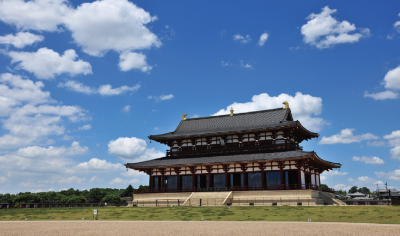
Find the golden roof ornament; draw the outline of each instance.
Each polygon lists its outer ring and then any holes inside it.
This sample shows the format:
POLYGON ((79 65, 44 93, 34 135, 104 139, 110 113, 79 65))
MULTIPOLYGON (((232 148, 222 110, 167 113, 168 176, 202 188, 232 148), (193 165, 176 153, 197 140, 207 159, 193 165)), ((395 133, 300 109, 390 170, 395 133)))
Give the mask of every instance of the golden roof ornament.
POLYGON ((234 113, 233 107, 231 107, 230 114, 230 116, 233 116, 233 111, 234 113))
POLYGON ((285 102, 281 103, 285 105, 286 106, 282 108, 285 109, 289 108, 289 103, 287 101, 283 101, 285 102))
POLYGON ((182 115, 182 120, 186 120, 187 113, 186 115, 186 113, 182 115))

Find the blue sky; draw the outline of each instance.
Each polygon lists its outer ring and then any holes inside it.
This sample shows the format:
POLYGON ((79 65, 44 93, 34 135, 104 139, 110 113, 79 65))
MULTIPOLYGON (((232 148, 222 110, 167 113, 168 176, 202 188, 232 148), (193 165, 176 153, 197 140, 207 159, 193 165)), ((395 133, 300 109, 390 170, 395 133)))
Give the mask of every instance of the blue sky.
POLYGON ((322 182, 338 189, 347 189, 353 185, 375 189, 377 184, 400 188, 400 128, 398 124, 400 79, 400 2, 387 0, 384 4, 374 1, 294 1, 288 2, 244 1, 139 1, 117 0, 88 1, 40 0, 0 0, 0 193, 27 191, 58 191, 65 188, 88 189, 95 187, 125 188, 129 183, 135 187, 148 184, 148 177, 142 173, 127 171, 122 164, 162 157, 168 147, 148 140, 147 135, 173 131, 185 112, 191 117, 225 114, 232 106, 237 113, 282 107, 282 102, 288 100, 295 118, 309 129, 320 134, 320 139, 302 143, 304 150, 315 150, 322 159, 343 164, 340 170, 323 174, 322 182))

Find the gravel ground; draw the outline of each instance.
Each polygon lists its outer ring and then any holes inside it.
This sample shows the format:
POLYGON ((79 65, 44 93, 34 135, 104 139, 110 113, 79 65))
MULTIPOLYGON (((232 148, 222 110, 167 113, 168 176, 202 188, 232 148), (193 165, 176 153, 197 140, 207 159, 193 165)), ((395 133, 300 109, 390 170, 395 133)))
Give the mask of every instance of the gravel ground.
POLYGON ((176 235, 400 235, 400 225, 367 224, 357 223, 330 223, 308 222, 246 222, 202 221, 198 222, 178 221, 25 221, 19 222, 15 221, 0 222, 0 235, 97 235, 176 235))

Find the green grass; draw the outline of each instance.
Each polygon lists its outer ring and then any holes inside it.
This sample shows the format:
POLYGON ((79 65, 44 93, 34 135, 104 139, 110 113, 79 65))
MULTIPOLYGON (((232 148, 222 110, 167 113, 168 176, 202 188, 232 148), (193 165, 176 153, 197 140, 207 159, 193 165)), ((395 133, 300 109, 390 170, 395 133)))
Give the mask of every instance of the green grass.
POLYGON ((0 221, 20 221, 26 218, 30 221, 47 220, 82 220, 82 218, 89 220, 93 220, 93 209, 98 209, 99 215, 99 220, 133 220, 138 221, 142 220, 151 221, 200 221, 202 217, 204 221, 308 221, 309 218, 314 222, 341 222, 364 223, 398 224, 400 221, 400 207, 394 206, 389 207, 369 206, 359 206, 343 207, 335 206, 321 207, 283 206, 281 207, 180 207, 161 207, 157 208, 143 207, 125 207, 117 208, 113 207, 101 208, 70 208, 36 209, 4 209, 0 210, 0 221))

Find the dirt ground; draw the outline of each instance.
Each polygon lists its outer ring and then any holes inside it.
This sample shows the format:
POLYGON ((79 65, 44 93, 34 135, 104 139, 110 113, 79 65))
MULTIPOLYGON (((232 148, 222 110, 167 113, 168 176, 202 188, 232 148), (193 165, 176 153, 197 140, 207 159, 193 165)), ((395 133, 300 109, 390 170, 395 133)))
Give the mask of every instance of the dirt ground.
POLYGON ((367 224, 359 223, 330 223, 308 222, 253 222, 199 221, 88 221, 24 221, 20 222, 16 221, 0 222, 0 235, 72 235, 76 236, 81 235, 184 235, 400 235, 400 225, 367 224))

